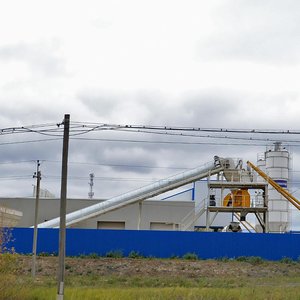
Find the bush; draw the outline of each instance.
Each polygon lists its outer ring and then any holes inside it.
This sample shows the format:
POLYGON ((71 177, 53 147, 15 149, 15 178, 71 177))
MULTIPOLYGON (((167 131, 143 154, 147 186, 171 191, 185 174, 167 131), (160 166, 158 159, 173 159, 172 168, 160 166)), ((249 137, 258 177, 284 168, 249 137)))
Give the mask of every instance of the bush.
POLYGON ((38 256, 43 257, 58 256, 58 255, 59 254, 55 253, 42 252, 38 253, 38 256))
POLYGON ((129 258, 133 258, 134 259, 139 258, 143 258, 143 254, 142 256, 138 251, 131 251, 128 255, 129 258))
POLYGON ((280 263, 292 264, 295 263, 290 257, 282 257, 280 261, 280 263))
POLYGON ((169 258, 172 259, 179 259, 180 257, 176 255, 173 255, 169 258))
POLYGON ((12 229, 3 227, 0 227, 0 253, 4 253, 6 252, 10 253, 14 253, 14 248, 9 248, 7 247, 8 243, 13 241, 12 234, 12 229))
POLYGON ((247 261, 252 264, 259 264, 263 263, 264 260, 260 257, 258 256, 250 256, 247 261))
POLYGON ((228 262, 230 259, 226 256, 222 257, 220 257, 216 259, 216 260, 224 262, 228 262))
POLYGON ((106 257, 113 258, 122 258, 123 256, 123 252, 120 250, 113 250, 115 251, 110 251, 106 253, 106 257))
POLYGON ((88 258, 97 259, 100 257, 97 253, 89 253, 91 254, 87 255, 88 258))
POLYGON ((190 260, 198 260, 198 258, 197 254, 193 253, 185 253, 187 254, 183 255, 183 259, 190 260))
POLYGON ((247 262, 249 259, 249 257, 244 256, 240 256, 236 258, 236 261, 244 262, 242 261, 247 262))

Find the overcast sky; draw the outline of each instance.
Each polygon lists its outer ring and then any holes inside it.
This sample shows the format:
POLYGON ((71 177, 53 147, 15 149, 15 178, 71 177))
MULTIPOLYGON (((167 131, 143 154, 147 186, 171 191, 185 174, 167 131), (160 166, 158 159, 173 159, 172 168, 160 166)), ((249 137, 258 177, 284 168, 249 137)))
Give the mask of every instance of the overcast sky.
MULTIPOLYGON (((103 1, 99 0, 71 1, 15 1, 2 2, 0 13, 0 128, 37 124, 61 122, 65 113, 70 113, 72 121, 118 124, 142 124, 215 128, 299 130, 300 101, 300 2, 296 0, 277 0, 143 1, 103 1)), ((94 138, 147 140, 152 141, 201 142, 205 144, 175 144, 71 140, 70 149, 69 187, 68 192, 69 197, 87 197, 89 173, 95 172, 95 196, 99 198, 111 197, 136 187, 212 160, 214 155, 237 157, 256 162, 257 153, 265 151, 268 142, 250 142, 245 146, 238 146, 242 141, 202 138, 183 138, 159 135, 107 131, 90 134, 86 137, 94 138)), ((35 167, 33 160, 42 159, 43 186, 58 196, 60 192, 60 180, 61 141, 3 145, 3 143, 46 138, 39 135, 13 135, 1 136, 0 146, 2 175, 1 196, 30 196, 34 181, 31 177, 35 167), (10 176, 26 176, 17 179, 10 176)), ((278 139, 292 140, 297 142, 286 143, 293 154, 293 191, 297 190, 297 182, 300 169, 300 152, 297 144, 298 136, 278 136, 278 139)), ((293 222, 298 226, 299 217, 294 213, 293 222)))

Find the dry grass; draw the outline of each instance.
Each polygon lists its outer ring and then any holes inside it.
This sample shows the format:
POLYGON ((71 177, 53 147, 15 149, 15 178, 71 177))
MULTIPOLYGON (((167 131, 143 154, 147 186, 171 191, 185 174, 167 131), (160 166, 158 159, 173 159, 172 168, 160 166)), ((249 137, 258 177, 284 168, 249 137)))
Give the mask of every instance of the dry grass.
MULTIPOLYGON (((288 260, 281 262, 268 262, 257 260, 228 261, 168 259, 135 259, 121 258, 117 259, 107 258, 90 259, 86 258, 66 258, 66 278, 65 299, 156 299, 262 299, 299 299, 300 291, 300 264, 288 260)), ((57 257, 39 257, 37 276, 34 281, 31 277, 31 257, 12 254, 1 254, 0 259, 0 299, 25 300, 55 299, 56 287, 57 257)))

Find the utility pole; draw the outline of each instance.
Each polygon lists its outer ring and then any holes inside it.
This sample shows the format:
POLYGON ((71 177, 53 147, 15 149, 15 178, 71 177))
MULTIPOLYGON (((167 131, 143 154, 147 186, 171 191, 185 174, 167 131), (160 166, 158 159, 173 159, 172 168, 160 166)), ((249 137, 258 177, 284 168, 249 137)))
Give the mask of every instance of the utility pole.
POLYGON ((35 277, 36 273, 36 261, 37 245, 37 241, 38 229, 37 225, 38 221, 38 209, 39 205, 40 187, 41 173, 39 169, 40 165, 40 163, 38 159, 37 162, 37 170, 32 177, 37 179, 36 186, 36 194, 35 209, 34 228, 33 242, 32 253, 33 253, 32 260, 32 277, 35 277))
POLYGON ((60 211, 60 217, 59 240, 59 260, 58 281, 57 300, 64 300, 64 286, 65 264, 65 259, 66 227, 66 210, 67 188, 68 159, 69 138, 70 120, 70 115, 65 113, 63 123, 64 127, 63 144, 62 161, 61 184, 61 188, 60 211))

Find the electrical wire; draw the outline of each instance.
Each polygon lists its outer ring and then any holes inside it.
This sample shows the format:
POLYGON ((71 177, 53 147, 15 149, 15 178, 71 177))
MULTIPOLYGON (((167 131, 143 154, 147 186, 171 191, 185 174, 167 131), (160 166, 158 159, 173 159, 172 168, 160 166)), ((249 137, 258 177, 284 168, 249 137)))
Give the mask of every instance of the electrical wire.
POLYGON ((84 122, 72 122, 76 124, 81 124, 87 126, 96 126, 109 127, 117 129, 142 129, 157 130, 180 131, 200 131, 204 132, 225 133, 241 133, 246 134, 244 133, 251 134, 295 134, 300 135, 300 130, 289 130, 278 129, 280 130, 272 129, 243 129, 221 128, 211 128, 189 127, 168 126, 148 125, 137 125, 127 124, 123 125, 117 124, 92 123, 84 122))
POLYGON ((44 139, 32 140, 22 141, 8 142, 4 142, 0 143, 0 146, 10 145, 21 144, 32 143, 36 143, 45 142, 62 140, 62 138, 50 138, 48 139, 44 139))
MULTIPOLYGON (((79 162, 69 161, 68 164, 73 165, 87 165, 100 166, 113 167, 136 168, 142 168, 161 169, 169 169, 182 170, 186 170, 190 168, 188 167, 167 167, 157 166, 141 165, 137 165, 119 164, 110 164, 106 163, 88 162, 79 162)), ((42 162, 57 163, 61 163, 61 161, 46 160, 42 160, 42 162)))
MULTIPOLYGON (((123 125, 117 124, 93 123, 85 122, 70 122, 70 131, 75 130, 81 133, 87 133, 91 131, 102 130, 108 130, 125 129, 129 130, 134 129, 134 130, 169 131, 197 132, 226 133, 258 134, 295 135, 300 135, 300 130, 285 130, 281 129, 277 130, 273 129, 243 129, 221 128, 212 128, 190 127, 167 126, 147 125, 137 125, 127 124, 123 125)), ((0 134, 4 134, 26 132, 33 132, 41 134, 46 134, 49 132, 61 132, 62 128, 59 126, 63 123, 48 123, 46 124, 32 125, 28 126, 16 127, 12 127, 0 129, 0 134), (45 129, 44 127, 49 127, 45 129)))

